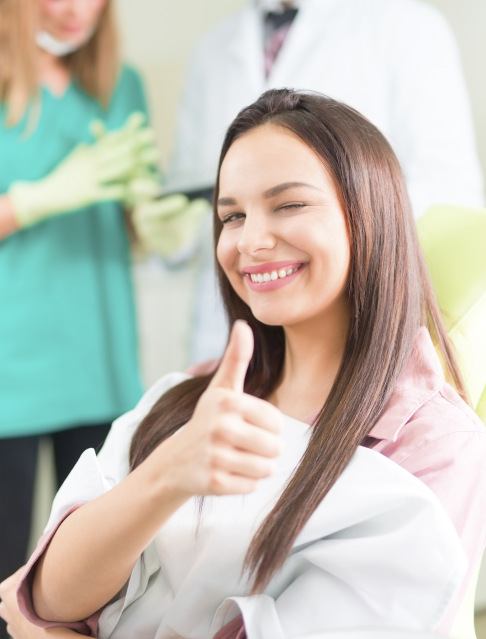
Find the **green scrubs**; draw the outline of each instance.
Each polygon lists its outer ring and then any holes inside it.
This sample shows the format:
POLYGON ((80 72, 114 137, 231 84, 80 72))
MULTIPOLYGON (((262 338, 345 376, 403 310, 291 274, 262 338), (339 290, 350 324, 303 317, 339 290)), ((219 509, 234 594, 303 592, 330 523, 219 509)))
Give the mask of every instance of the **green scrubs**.
MULTIPOLYGON (((129 246, 122 206, 114 202, 106 202, 41 222, 0 241, 0 438, 45 433, 74 426, 107 422, 132 407, 142 393, 137 357, 137 341, 129 246)), ((36 180, 45 176, 80 142, 90 140, 89 123, 96 118, 103 120, 109 129, 119 128, 133 111, 146 111, 146 102, 140 77, 132 68, 124 67, 107 111, 73 83, 62 96, 56 96, 46 89, 42 90, 39 120, 32 133, 26 131, 26 118, 13 128, 5 125, 5 108, 0 105, 0 193, 5 193, 13 182, 20 180, 36 180)))

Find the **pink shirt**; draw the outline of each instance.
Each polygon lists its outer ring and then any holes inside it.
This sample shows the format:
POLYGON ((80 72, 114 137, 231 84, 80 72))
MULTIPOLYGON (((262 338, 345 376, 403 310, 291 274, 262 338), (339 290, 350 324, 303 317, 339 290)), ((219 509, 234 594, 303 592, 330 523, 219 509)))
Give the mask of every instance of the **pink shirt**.
MULTIPOLYGON (((426 328, 421 328, 416 337, 412 353, 380 418, 371 431, 365 444, 388 457, 420 479, 436 494, 455 526, 469 560, 469 568, 463 583, 463 587, 452 604, 443 625, 444 631, 452 621, 465 591, 479 563, 486 541, 486 429, 483 423, 445 380, 439 359, 426 328)), ((30 562, 19 593, 19 602, 24 613, 38 625, 53 626, 58 624, 44 623, 36 616, 32 608, 29 589, 33 566, 48 544, 40 545, 30 562)), ((218 638, 234 639, 246 637, 241 622, 235 620, 218 633, 218 638)), ((93 631, 97 620, 95 615, 88 624, 64 624, 82 631, 93 631)))

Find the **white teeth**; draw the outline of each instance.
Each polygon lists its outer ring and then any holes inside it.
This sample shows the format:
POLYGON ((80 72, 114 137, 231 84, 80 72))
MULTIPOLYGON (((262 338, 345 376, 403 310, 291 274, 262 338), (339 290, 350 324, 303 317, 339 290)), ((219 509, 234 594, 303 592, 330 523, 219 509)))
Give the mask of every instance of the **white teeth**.
POLYGON ((298 266, 294 268, 291 267, 287 268, 283 268, 269 272, 264 273, 250 274, 250 279, 255 283, 262 283, 272 281, 286 277, 294 273, 298 270, 298 266))

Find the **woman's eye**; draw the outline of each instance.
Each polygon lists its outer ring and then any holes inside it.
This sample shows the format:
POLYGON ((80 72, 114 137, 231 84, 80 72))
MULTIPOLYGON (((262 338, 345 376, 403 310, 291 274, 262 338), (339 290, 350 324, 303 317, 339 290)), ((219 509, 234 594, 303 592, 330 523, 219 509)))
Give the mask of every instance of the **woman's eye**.
POLYGON ((244 218, 244 214, 242 213, 231 213, 224 216, 221 220, 222 224, 224 225, 233 222, 235 222, 244 218))
POLYGON ((288 203, 278 206, 276 210, 292 210, 302 208, 306 206, 306 204, 301 202, 294 202, 292 203, 288 203))

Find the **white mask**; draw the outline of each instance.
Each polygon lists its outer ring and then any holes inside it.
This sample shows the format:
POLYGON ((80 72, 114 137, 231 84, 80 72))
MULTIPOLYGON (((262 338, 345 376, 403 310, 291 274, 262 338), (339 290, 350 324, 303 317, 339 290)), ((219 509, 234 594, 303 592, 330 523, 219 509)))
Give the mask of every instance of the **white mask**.
POLYGON ((43 50, 48 53, 57 57, 63 57, 80 49, 91 37, 94 31, 92 29, 87 36, 80 42, 75 43, 59 40, 46 31, 38 31, 36 35, 36 44, 43 50))

